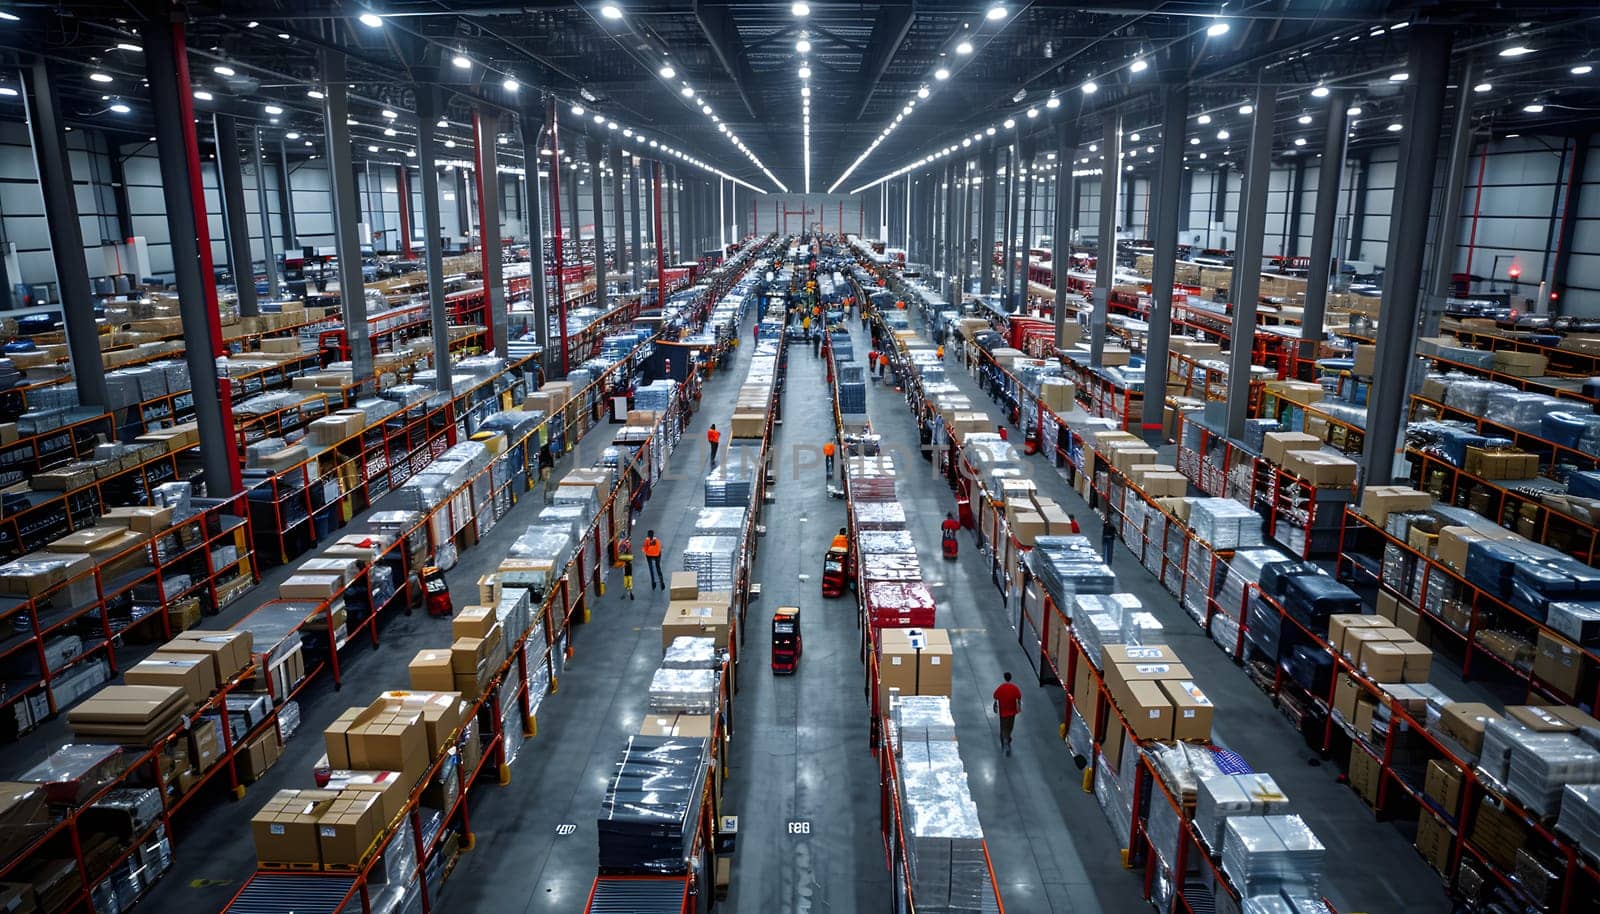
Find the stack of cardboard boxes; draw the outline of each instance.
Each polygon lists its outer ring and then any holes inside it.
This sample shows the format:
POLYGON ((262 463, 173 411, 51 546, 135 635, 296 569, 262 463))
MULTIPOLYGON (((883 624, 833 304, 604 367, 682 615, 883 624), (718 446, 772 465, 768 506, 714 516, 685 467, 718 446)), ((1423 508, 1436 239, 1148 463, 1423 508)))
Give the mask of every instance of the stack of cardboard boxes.
MULTIPOLYGON (((1171 647, 1163 644, 1140 645, 1110 644, 1103 646, 1103 679, 1107 692, 1136 740, 1206 741, 1210 738, 1214 706, 1171 647)), ((1074 706, 1086 721, 1096 719, 1102 699, 1091 664, 1080 656, 1073 685, 1074 706)), ((1114 771, 1120 764, 1125 730, 1113 718, 1101 750, 1114 771)))
POLYGON ((889 709, 891 695, 952 696, 953 650, 948 631, 936 628, 883 628, 878 635, 878 673, 881 707, 889 709))

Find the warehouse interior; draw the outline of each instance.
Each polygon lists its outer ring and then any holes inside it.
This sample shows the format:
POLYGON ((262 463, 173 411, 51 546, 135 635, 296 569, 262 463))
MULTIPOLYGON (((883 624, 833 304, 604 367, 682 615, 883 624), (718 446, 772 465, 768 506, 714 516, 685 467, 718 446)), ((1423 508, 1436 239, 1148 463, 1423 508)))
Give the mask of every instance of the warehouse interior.
POLYGON ((1281 914, 1600 912, 1600 165, 1589 156, 1600 128, 1600 10, 1580 5, 1298 0, 491 3, 480 0, 241 0, 228 4, 0 2, 0 911, 34 914, 191 910, 224 914, 426 914, 463 911, 1281 914))

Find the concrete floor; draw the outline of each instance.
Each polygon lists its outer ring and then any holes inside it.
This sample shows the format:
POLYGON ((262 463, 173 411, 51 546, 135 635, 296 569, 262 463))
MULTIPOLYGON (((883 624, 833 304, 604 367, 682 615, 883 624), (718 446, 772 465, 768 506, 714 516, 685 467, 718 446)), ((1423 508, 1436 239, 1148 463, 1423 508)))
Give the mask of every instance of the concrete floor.
MULTIPOLYGON (((876 763, 868 752, 866 707, 853 604, 819 597, 820 560, 831 534, 844 521, 844 502, 827 499, 821 470, 792 461, 796 444, 813 445, 832 433, 821 364, 804 348, 791 351, 783 418, 774 442, 780 468, 756 564, 763 597, 751 606, 742 653, 725 813, 740 815, 740 833, 727 909, 748 914, 823 912, 877 914, 887 908, 888 879, 879 829, 876 763), (768 623, 774 606, 802 605, 806 652, 796 677, 773 678, 767 665, 768 623), (810 820, 810 837, 789 837, 787 822, 810 820)), ((1147 911, 1136 876, 1121 867, 1114 836, 1058 736, 1063 696, 1059 687, 1028 688, 1011 758, 1000 755, 989 695, 1006 669, 1025 681, 1027 664, 985 564, 968 538, 954 563, 939 558, 937 525, 953 499, 928 464, 911 460, 899 485, 925 572, 957 651, 954 708, 963 754, 1005 904, 1011 913, 1147 911)), ((471 813, 478 846, 466 854, 434 902, 434 911, 581 911, 596 869, 595 822, 611 762, 644 713, 647 683, 661 655, 659 623, 667 601, 640 570, 636 601, 623 600, 616 575, 589 622, 575 630, 575 655, 539 714, 539 735, 524 746, 507 787, 487 785, 474 792, 471 813), (556 835, 563 822, 577 826, 573 835, 556 835)), ((1218 705, 1216 739, 1275 775, 1330 849, 1327 892, 1341 911, 1447 911, 1439 881, 1395 828, 1380 822, 1310 751, 1236 666, 1211 645, 1160 585, 1118 546, 1118 579, 1162 619, 1176 648, 1218 705)), ((305 720, 280 761, 242 802, 202 802, 180 820, 174 868, 141 907, 218 912, 255 866, 247 819, 275 789, 310 784, 310 766, 323 751, 319 733, 345 706, 407 683, 403 665, 416 649, 448 641, 448 622, 419 614, 386 619, 380 647, 354 647, 345 658, 347 695, 335 695, 326 677, 300 698, 305 720)), ((666 547, 665 568, 678 567, 692 508, 703 504, 704 431, 709 421, 726 422, 750 356, 742 347, 730 366, 707 383, 703 406, 637 523, 657 530, 666 547)), ((457 605, 473 602, 477 575, 492 569, 541 499, 526 500, 450 574, 457 605)), ((916 430, 899 394, 877 386, 868 390, 872 423, 890 449, 916 454, 916 430)), ((1083 518, 1088 508, 1042 460, 1036 466, 1039 485, 1083 518)), ((557 470, 591 464, 610 438, 603 432, 586 440, 557 470)), ((975 381, 951 373, 980 402, 975 381)))

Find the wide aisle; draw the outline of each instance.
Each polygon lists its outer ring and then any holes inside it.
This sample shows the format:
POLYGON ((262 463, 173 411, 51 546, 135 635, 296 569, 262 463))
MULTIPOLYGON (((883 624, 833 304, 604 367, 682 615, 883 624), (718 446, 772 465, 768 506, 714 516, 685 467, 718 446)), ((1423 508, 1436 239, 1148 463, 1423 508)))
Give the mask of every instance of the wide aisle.
MULTIPOLYGON (((920 455, 916 425, 902 395, 884 382, 868 388, 868 409, 874 431, 882 436, 883 447, 895 457, 899 480, 897 492, 905 509, 924 572, 938 605, 938 625, 949 630, 956 657, 952 704, 961 751, 983 827, 1002 900, 1009 914, 1150 911, 1139 897, 1139 882, 1122 868, 1112 834, 1092 796, 1081 791, 1082 772, 1073 765, 1058 735, 1062 712, 1059 689, 1049 693, 1029 686, 1030 673, 1009 620, 970 535, 962 534, 958 559, 949 562, 941 556, 939 524, 955 502, 947 484, 920 455), (992 693, 1006 671, 1012 671, 1025 696, 1010 758, 999 752, 999 722, 992 710, 992 693)), ((855 349, 863 354, 871 347, 867 335, 853 328, 855 349)))

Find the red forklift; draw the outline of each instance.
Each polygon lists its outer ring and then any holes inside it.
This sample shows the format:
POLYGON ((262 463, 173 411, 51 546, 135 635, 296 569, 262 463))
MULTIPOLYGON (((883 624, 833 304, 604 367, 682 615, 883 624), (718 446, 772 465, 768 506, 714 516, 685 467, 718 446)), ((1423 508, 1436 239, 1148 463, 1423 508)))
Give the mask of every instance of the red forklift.
POLYGON ((453 601, 442 569, 429 564, 422 569, 421 577, 425 596, 425 603, 428 614, 435 617, 453 617, 453 601))
POLYGON ((800 608, 795 606, 777 607, 772 618, 771 639, 771 666, 774 674, 793 674, 796 670, 803 648, 800 621, 800 608))

